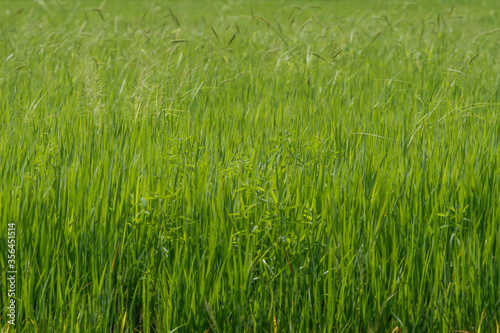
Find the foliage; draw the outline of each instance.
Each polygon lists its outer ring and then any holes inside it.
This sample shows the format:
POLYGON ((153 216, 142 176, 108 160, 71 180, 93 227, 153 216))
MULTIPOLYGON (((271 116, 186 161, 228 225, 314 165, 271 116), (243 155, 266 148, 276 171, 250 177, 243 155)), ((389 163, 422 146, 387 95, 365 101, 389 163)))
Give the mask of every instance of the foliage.
MULTIPOLYGON (((110 1, 106 2, 4 1, 0 10, 0 234, 5 236, 8 222, 17 222, 18 284, 18 332, 438 332, 498 332, 500 289, 500 191, 499 146, 500 80, 499 3, 494 1, 457 1, 455 6, 444 1, 400 2, 216 2, 110 1)), ((6 272, 6 243, 1 243, 0 269, 6 272)), ((5 325, 5 302, 1 302, 0 323, 5 325)), ((6 281, 3 274, 0 282, 4 301, 6 281)))

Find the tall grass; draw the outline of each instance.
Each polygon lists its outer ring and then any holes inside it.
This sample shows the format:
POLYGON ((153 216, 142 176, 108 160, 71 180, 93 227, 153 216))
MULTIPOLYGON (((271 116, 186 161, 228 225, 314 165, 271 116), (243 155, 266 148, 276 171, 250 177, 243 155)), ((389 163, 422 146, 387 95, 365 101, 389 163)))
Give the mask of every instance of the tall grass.
MULTIPOLYGON (((498 332, 500 301, 500 164, 499 148, 500 76, 499 4, 486 0, 479 3, 434 1, 424 2, 257 2, 106 2, 4 2, 0 11, 0 234, 5 236, 8 222, 17 222, 18 318, 17 332, 279 332, 498 332)), ((1 241, 1 324, 4 331, 13 332, 6 319, 6 242, 1 241)))

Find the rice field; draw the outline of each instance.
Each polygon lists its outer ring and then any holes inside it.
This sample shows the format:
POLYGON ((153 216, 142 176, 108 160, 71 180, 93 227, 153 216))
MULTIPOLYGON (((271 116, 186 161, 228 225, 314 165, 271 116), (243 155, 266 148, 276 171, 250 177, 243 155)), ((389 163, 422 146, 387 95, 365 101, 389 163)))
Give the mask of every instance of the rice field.
POLYGON ((7 332, 500 332, 500 137, 500 2, 492 0, 352 1, 66 1, 39 0, 0 2, 0 328, 7 332), (9 323, 8 234, 15 224, 16 324, 9 323))

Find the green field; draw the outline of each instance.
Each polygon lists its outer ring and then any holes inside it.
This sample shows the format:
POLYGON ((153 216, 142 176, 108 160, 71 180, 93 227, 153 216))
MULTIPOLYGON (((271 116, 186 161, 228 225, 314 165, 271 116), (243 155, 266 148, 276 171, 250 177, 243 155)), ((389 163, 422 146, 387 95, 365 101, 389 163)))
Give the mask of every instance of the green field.
POLYGON ((469 1, 200 1, 36 1, 0 1, 0 329, 4 332, 464 332, 500 332, 500 2, 495 0, 469 1), (16 326, 9 324, 8 271, 16 269, 16 326), (9 232, 15 232, 15 246, 7 241, 9 232), (9 254, 15 254, 15 264, 9 265, 9 254))

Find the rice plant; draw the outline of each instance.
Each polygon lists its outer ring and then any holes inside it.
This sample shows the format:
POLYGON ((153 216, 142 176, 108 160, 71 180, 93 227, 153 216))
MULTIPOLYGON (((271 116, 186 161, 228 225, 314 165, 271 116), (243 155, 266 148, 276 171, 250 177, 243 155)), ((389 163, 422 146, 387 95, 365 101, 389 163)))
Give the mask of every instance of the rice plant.
POLYGON ((0 10, 0 290, 0 328, 8 332, 500 332, 500 165, 499 144, 500 122, 500 4, 496 1, 330 1, 175 1, 43 1, 3 1, 0 10), (11 223, 16 227, 16 322, 9 323, 8 234, 11 223))

